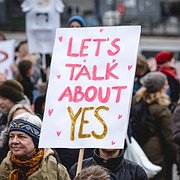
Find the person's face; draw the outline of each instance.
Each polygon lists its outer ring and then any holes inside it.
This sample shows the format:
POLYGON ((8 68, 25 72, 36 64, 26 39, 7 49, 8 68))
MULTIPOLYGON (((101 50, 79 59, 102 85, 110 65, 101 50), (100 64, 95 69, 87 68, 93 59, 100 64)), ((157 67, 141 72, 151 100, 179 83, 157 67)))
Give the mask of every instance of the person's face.
POLYGON ((73 28, 78 28, 82 26, 76 21, 72 21, 74 22, 71 22, 70 27, 73 28))
POLYGON ((140 77, 148 71, 148 67, 146 65, 139 62, 137 62, 136 71, 135 73, 136 77, 140 77))
POLYGON ((7 98, 3 97, 0 96, 0 111, 3 113, 8 113, 10 109, 11 109, 14 104, 14 102, 13 102, 7 98))
POLYGON ((7 80, 7 75, 4 73, 0 73, 0 85, 5 81, 7 80))
POLYGON ((31 137, 25 133, 20 131, 12 131, 11 133, 10 131, 9 138, 9 146, 10 150, 18 159, 22 160, 26 160, 31 158, 35 155, 36 151, 33 141, 31 137))
POLYGON ((163 89, 166 93, 169 88, 169 84, 167 80, 166 81, 166 82, 163 87, 163 89))
POLYGON ((34 67, 32 66, 28 71, 28 75, 31 76, 34 74, 34 67))
POLYGON ((4 36, 2 35, 0 35, 0 41, 2 41, 6 40, 4 36))
POLYGON ((117 156, 119 155, 120 151, 120 149, 99 149, 100 158, 101 157, 105 159, 112 158, 118 157, 117 156))
POLYGON ((171 68, 175 68, 176 64, 176 62, 175 58, 172 58, 171 61, 170 60, 167 64, 167 66, 171 68))
POLYGON ((20 58, 26 56, 28 53, 28 48, 27 43, 22 44, 19 48, 18 53, 18 55, 20 58))

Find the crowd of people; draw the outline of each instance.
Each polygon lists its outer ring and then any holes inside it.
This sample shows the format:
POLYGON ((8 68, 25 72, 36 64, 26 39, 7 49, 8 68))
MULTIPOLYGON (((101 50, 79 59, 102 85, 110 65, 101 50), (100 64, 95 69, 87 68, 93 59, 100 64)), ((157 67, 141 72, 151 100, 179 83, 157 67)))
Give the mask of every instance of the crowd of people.
MULTIPOLYGON (((110 179, 125 180, 144 180, 148 179, 146 172, 141 166, 124 158, 125 149, 85 149, 84 159, 82 165, 82 171, 76 174, 79 149, 57 148, 38 148, 39 139, 44 112, 49 73, 49 69, 51 61, 51 55, 46 55, 46 67, 42 66, 42 54, 33 54, 28 52, 28 43, 26 40, 19 43, 15 50, 14 62, 11 67, 14 79, 7 79, 6 73, 0 73, 0 179, 20 180, 33 179, 37 177, 40 179, 53 179, 66 180, 71 179, 78 180, 83 179, 96 180, 106 180, 110 179)), ((138 53, 131 108, 136 105, 140 101, 145 101, 147 105, 147 125, 148 131, 152 133, 146 142, 138 142, 151 162, 162 167, 162 170, 150 180, 172 180, 172 168, 173 164, 177 165, 178 172, 180 173, 180 82, 177 75, 177 70, 175 64, 176 60, 173 53, 169 51, 163 51, 156 54, 154 58, 156 65, 156 70, 151 70, 148 60, 144 55, 138 53)), ((82 17, 77 15, 70 18, 67 26, 71 28, 86 27, 86 22, 82 17)), ((5 41, 6 37, 0 33, 0 40, 5 41)), ((131 131, 132 137, 134 132, 131 131)))

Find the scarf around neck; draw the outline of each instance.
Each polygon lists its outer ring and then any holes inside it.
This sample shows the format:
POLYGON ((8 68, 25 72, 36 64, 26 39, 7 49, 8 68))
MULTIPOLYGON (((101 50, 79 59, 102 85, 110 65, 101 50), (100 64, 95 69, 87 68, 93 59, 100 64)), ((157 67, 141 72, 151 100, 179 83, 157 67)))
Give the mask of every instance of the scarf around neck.
POLYGON ((163 67, 160 69, 161 72, 167 75, 171 76, 175 79, 177 79, 177 74, 176 69, 173 68, 163 67))
POLYGON ((38 151, 35 155, 35 156, 30 159, 23 161, 22 161, 17 158, 16 158, 14 154, 11 154, 10 159, 13 164, 13 168, 14 167, 12 171, 11 171, 9 175, 8 180, 26 180, 28 177, 29 176, 39 169, 41 160, 42 160, 44 153, 44 149, 43 151, 42 149, 38 151))

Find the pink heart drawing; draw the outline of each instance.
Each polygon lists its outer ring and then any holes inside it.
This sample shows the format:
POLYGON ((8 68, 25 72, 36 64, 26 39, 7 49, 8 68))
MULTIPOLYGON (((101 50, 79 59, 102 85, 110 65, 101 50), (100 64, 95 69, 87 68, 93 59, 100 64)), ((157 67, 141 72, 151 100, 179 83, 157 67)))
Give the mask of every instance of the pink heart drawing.
POLYGON ((132 65, 128 65, 128 69, 129 71, 132 67, 132 65))
POLYGON ((104 31, 103 30, 103 28, 100 28, 100 32, 104 31))
POLYGON ((118 119, 121 119, 122 117, 122 115, 120 113, 118 116, 118 119))
POLYGON ((51 116, 53 112, 53 109, 49 109, 48 112, 49 116, 51 116))
POLYGON ((61 75, 59 75, 61 74, 57 75, 57 78, 60 79, 61 75))
POLYGON ((117 143, 115 141, 111 141, 111 144, 114 145, 117 143))
POLYGON ((112 63, 116 62, 115 58, 114 60, 113 58, 112 63))
POLYGON ((84 59, 83 62, 86 62, 86 59, 84 59))
POLYGON ((62 41, 62 36, 61 36, 58 38, 61 43, 62 41))
POLYGON ((61 131, 57 131, 56 133, 58 137, 61 135, 61 131))

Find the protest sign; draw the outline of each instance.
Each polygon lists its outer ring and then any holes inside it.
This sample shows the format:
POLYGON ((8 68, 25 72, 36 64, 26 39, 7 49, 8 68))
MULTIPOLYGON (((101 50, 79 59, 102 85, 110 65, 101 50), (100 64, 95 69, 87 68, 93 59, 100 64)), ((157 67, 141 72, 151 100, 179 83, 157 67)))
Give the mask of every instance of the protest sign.
POLYGON ((11 66, 14 61, 14 54, 15 44, 15 40, 6 40, 4 41, 0 41, 0 73, 5 73, 7 75, 7 79, 11 79, 13 78, 13 74, 10 66, 11 66))
POLYGON ((57 29, 51 65, 49 81, 47 93, 43 124, 41 132, 39 147, 46 147, 85 148, 123 148, 127 130, 131 100, 137 56, 140 34, 140 26, 117 26, 115 27, 100 27, 78 28, 67 28, 57 29))

